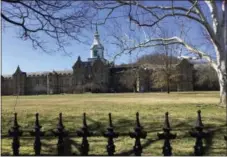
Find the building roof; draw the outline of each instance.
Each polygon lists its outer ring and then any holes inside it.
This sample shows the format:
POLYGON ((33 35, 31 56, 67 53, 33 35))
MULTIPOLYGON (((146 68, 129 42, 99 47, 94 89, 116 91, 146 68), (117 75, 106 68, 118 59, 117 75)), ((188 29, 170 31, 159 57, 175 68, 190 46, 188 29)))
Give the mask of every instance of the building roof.
POLYGON ((28 77, 29 76, 45 76, 51 72, 44 71, 46 72, 43 71, 41 72, 32 72, 26 73, 28 77))
POLYGON ((18 73, 22 73, 21 69, 20 68, 18 64, 16 71, 15 70, 15 74, 18 73))
POLYGON ((62 70, 60 71, 55 71, 57 74, 62 75, 68 75, 73 73, 73 70, 62 70))
POLYGON ((91 67, 93 63, 94 62, 89 61, 85 61, 81 63, 86 67, 91 67))
MULTIPOLYGON (((29 72, 25 74, 29 77, 36 76, 48 76, 46 75, 55 73, 59 75, 69 75, 73 73, 73 71, 71 70, 61 70, 57 71, 53 71, 52 72, 50 71, 33 72, 29 72)), ((12 75, 1 75, 5 78, 12 78, 12 75)))
POLYGON ((2 75, 2 77, 7 79, 8 78, 12 78, 12 75, 6 74, 8 75, 2 75))
POLYGON ((33 72, 27 73, 27 76, 48 76, 46 75, 51 74, 55 73, 59 75, 68 75, 73 73, 73 71, 71 70, 63 70, 55 71, 55 70, 51 72, 50 71, 38 72, 33 72))
POLYGON ((125 65, 117 65, 110 68, 111 72, 119 72, 127 70, 134 68, 135 68, 139 67, 135 65, 129 65, 123 64, 125 65))

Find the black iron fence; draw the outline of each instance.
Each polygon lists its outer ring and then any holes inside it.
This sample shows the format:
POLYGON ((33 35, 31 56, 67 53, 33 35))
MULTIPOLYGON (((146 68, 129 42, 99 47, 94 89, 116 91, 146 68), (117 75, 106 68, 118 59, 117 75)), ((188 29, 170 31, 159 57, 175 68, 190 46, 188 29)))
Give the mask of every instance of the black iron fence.
MULTIPOLYGON (((194 128, 189 132, 190 136, 195 137, 194 154, 195 156, 199 156, 204 155, 204 148, 203 139, 208 138, 210 133, 204 131, 204 126, 201 119, 201 112, 199 109, 198 114, 194 128)), ((171 129, 169 121, 168 112, 165 112, 165 119, 163 127, 163 133, 157 133, 158 139, 164 140, 163 146, 162 148, 162 152, 164 156, 171 156, 172 154, 171 140, 175 139, 177 135, 172 133, 171 134, 171 129)), ((129 132, 128 136, 136 140, 135 141, 133 148, 134 155, 138 156, 142 155, 143 148, 141 144, 141 139, 146 139, 147 133, 140 124, 139 114, 137 111, 136 116, 136 125, 133 132, 129 132)), ((69 136, 69 132, 65 130, 63 123, 62 113, 60 113, 57 128, 52 130, 53 135, 58 138, 57 147, 56 146, 57 151, 57 155, 65 155, 65 137, 69 136)), ((86 112, 83 115, 83 125, 81 129, 75 132, 77 136, 82 138, 82 141, 80 145, 79 152, 80 150, 80 155, 85 156, 89 155, 89 144, 88 137, 92 136, 93 132, 90 131, 86 121, 86 112)), ((15 113, 14 118, 13 125, 9 131, 9 136, 12 137, 12 147, 13 155, 17 156, 20 155, 20 138, 23 134, 23 131, 21 130, 17 120, 17 113, 15 113)), ((42 145, 41 139, 45 136, 45 132, 41 131, 42 127, 39 122, 39 115, 40 114, 36 113, 35 125, 33 130, 29 132, 34 138, 34 147, 33 145, 35 155, 42 155, 41 151, 42 145)), ((113 156, 115 152, 115 148, 114 139, 119 137, 119 133, 115 132, 112 122, 111 113, 109 113, 109 125, 106 131, 103 135, 107 140, 106 150, 109 156, 113 156)), ((227 141, 227 137, 225 136, 225 140, 227 141)))

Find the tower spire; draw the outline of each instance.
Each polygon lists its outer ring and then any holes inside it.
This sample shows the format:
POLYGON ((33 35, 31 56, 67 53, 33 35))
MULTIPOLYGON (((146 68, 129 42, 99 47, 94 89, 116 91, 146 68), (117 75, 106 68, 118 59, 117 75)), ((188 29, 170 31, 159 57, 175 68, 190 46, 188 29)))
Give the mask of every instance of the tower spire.
POLYGON ((97 29, 98 25, 97 27, 97 21, 96 23, 96 31, 98 34, 98 27, 97 29))
POLYGON ((101 44, 99 36, 98 28, 98 24, 96 22, 96 30, 94 36, 94 40, 92 46, 95 45, 101 45, 101 44))
POLYGON ((99 37, 98 26, 97 22, 96 24, 95 35, 94 33, 95 39, 96 37, 98 41, 99 39, 98 40, 99 37))
POLYGON ((19 65, 18 65, 16 70, 15 73, 21 73, 22 72, 19 65))
POLYGON ((101 57, 99 58, 104 58, 103 52, 104 50, 104 48, 100 41, 98 29, 98 24, 96 21, 95 28, 94 39, 92 44, 91 46, 91 50, 90 54, 91 58, 96 58, 101 57))

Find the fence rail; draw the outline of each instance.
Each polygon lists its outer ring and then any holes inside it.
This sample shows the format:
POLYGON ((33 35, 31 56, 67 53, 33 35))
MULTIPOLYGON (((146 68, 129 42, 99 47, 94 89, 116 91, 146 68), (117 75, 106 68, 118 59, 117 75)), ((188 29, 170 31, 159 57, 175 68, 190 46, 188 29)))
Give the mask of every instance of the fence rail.
MULTIPOLYGON (((195 138, 194 153, 195 156, 199 156, 204 155, 204 150, 203 139, 210 137, 209 132, 204 132, 204 126, 202 122, 201 113, 199 109, 196 114, 198 115, 196 120, 195 125, 189 133, 191 137, 195 138)), ((171 156, 172 154, 171 140, 173 140, 178 136, 171 132, 171 128, 170 126, 168 112, 165 112, 165 118, 163 128, 163 133, 157 133, 157 138, 164 141, 162 149, 162 154, 165 156, 171 156)), ((136 116, 136 125, 133 132, 128 133, 128 137, 135 139, 135 142, 133 148, 134 155, 141 156, 143 151, 143 148, 141 144, 141 139, 146 139, 147 133, 143 128, 140 123, 139 113, 137 111, 136 116)), ((65 126, 63 124, 63 120, 62 113, 60 113, 58 123, 56 128, 51 131, 54 136, 58 138, 57 147, 56 146, 57 151, 57 155, 64 155, 65 145, 65 138, 70 137, 69 132, 65 130, 65 126)), ((89 137, 95 134, 90 131, 86 121, 86 112, 83 115, 83 123, 82 128, 75 132, 76 136, 82 138, 82 141, 79 148, 80 154, 81 155, 85 156, 89 155, 89 144, 88 137, 89 137)), ((8 132, 8 134, 12 139, 12 147, 13 155, 16 156, 20 155, 19 151, 20 149, 20 138, 23 134, 25 132, 21 130, 17 119, 17 113, 14 113, 14 118, 13 125, 8 132)), ((39 122, 39 115, 37 112, 35 115, 35 124, 33 130, 29 132, 32 137, 34 137, 34 142, 33 147, 35 155, 41 155, 41 151, 42 145, 41 139, 45 136, 45 132, 41 130, 42 127, 39 122)), ((106 150, 109 156, 113 156, 115 152, 115 148, 114 139, 119 138, 119 133, 114 131, 114 127, 112 121, 111 113, 109 113, 109 125, 106 131, 103 135, 107 140, 106 150)), ((227 135, 223 138, 227 141, 227 135)))

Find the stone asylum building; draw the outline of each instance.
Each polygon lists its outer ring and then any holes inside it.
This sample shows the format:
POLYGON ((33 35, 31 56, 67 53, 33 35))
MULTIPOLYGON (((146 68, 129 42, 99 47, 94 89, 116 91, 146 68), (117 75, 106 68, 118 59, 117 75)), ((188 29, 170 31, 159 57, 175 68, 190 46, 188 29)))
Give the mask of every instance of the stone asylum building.
MULTIPOLYGON (((125 66, 115 66, 107 61, 104 57, 104 47, 101 43, 99 37, 97 29, 94 35, 94 40, 90 52, 90 58, 86 61, 82 61, 80 56, 72 67, 72 70, 66 71, 37 72, 31 73, 26 73, 18 66, 14 74, 6 76, 3 75, 1 79, 2 95, 20 95, 43 94, 51 94, 70 93, 93 92, 141 92, 152 91, 152 80, 149 79, 149 74, 156 69, 151 67, 137 66, 133 65, 125 66), (126 71, 131 71, 130 75, 134 76, 128 80, 125 79, 125 76, 129 75, 126 71), (128 82, 132 81, 131 87, 126 87, 124 81, 128 82)), ((193 78, 192 80, 193 65, 186 60, 182 60, 180 63, 175 66, 175 68, 181 75, 179 83, 174 86, 171 90, 184 91, 189 91, 193 90, 193 78)))

